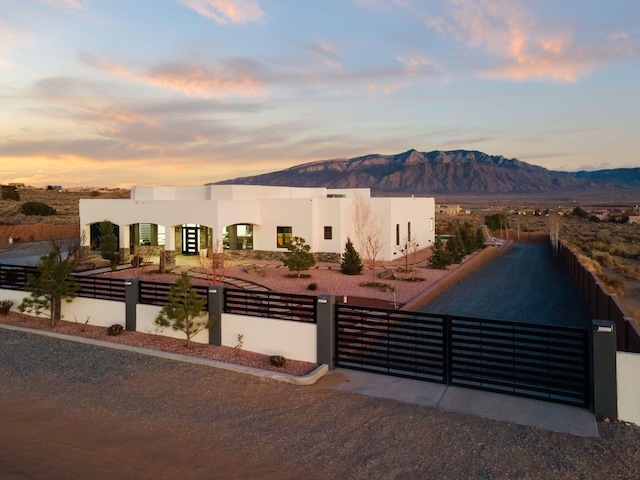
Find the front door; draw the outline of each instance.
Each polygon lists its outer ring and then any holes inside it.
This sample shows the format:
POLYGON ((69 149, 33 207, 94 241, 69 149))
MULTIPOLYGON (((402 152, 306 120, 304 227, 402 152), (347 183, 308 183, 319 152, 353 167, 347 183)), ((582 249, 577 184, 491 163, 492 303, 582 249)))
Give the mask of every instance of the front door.
POLYGON ((182 225, 182 255, 194 255, 198 254, 199 246, 199 227, 196 225, 182 225))

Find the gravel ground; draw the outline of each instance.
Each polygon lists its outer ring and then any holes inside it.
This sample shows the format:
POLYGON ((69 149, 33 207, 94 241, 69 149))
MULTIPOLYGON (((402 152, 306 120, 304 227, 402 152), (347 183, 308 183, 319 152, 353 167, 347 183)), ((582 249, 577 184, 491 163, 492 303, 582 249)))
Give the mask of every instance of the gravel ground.
POLYGON ((550 258, 548 244, 526 244, 516 243, 511 251, 497 258, 447 290, 419 310, 424 312, 515 321, 584 327, 590 325, 591 319, 589 308, 568 272, 562 268, 553 265, 550 258))
POLYGON ((343 381, 334 374, 323 378, 319 384, 307 387, 294 386, 202 366, 182 363, 19 332, 0 330, 0 477, 7 480, 32 478, 155 479, 229 478, 234 479, 388 479, 462 479, 640 479, 640 427, 617 423, 599 423, 601 438, 582 438, 414 405, 331 390, 326 386, 343 381))

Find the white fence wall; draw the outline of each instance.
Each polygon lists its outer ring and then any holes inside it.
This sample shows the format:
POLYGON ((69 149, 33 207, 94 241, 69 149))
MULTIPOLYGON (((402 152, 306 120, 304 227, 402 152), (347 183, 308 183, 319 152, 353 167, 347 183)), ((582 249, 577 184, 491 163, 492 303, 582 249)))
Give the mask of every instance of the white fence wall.
MULTIPOLYGON (((186 342, 186 337, 183 332, 174 330, 170 327, 159 329, 153 322, 158 315, 162 307, 152 305, 138 304, 136 308, 136 330, 139 332, 161 335, 173 338, 184 339, 186 342)), ((208 344, 209 342, 209 334, 208 329, 200 332, 191 339, 194 342, 208 344)))
POLYGON ((617 387, 618 409, 618 419, 640 425, 640 377, 637 372, 640 372, 640 354, 621 352, 617 352, 616 358, 617 364, 617 387))
POLYGON ((315 363, 317 362, 317 325, 313 323, 298 322, 231 314, 222 314, 222 345, 234 347, 238 342, 237 338, 238 334, 243 335, 243 349, 267 355, 281 355, 287 358, 315 363))
POLYGON ((119 324, 125 327, 125 316, 126 312, 125 303, 116 301, 95 299, 80 297, 76 297, 71 303, 63 301, 61 307, 61 315, 62 319, 72 322, 84 323, 89 318, 89 325, 105 327, 115 324, 119 324))

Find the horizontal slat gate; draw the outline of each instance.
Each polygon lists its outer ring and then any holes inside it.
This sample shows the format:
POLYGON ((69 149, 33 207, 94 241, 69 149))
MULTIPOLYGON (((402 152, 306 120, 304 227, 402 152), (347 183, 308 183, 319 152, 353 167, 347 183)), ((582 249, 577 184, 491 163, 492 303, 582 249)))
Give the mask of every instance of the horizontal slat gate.
POLYGON ((338 320, 336 331, 337 351, 337 362, 339 366, 373 372, 437 382, 445 382, 445 353, 443 347, 443 321, 441 317, 435 317, 415 312, 403 312, 394 310, 361 308, 338 303, 336 316, 338 320))
POLYGON ((444 383, 453 385, 527 397, 585 407, 590 407, 591 398, 588 331, 580 328, 447 316, 441 316, 411 312, 350 306, 338 304, 336 308, 336 360, 338 366, 360 370, 444 383))

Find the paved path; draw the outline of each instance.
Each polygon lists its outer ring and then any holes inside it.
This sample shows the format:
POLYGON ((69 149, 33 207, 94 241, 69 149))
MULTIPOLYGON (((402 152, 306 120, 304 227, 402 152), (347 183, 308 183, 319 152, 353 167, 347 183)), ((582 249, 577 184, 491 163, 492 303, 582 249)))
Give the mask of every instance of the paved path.
POLYGON ((552 265, 547 244, 516 244, 511 251, 490 262, 421 308, 422 312, 484 318, 497 320, 520 321, 572 326, 589 326, 592 318, 588 307, 569 274, 561 267, 552 265))

